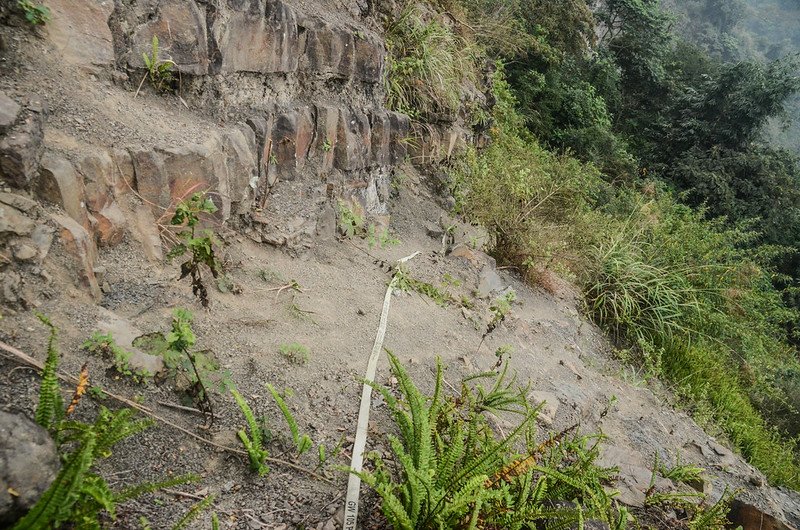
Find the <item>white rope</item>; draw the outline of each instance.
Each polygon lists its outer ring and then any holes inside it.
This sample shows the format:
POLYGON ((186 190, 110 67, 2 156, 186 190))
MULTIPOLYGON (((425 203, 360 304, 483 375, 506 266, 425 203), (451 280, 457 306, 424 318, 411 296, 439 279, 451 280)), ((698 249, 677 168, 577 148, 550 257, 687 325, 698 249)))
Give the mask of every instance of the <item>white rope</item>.
MULTIPOLYGON (((363 468, 363 456, 366 444, 367 432, 371 403, 372 387, 366 382, 363 386, 351 463, 351 470, 360 473, 363 468)), ((395 275, 388 285, 384 299, 380 322, 371 354, 368 362, 366 374, 364 380, 368 382, 374 382, 378 362, 387 328, 390 303, 397 276, 395 275)), ((350 473, 347 488, 344 518, 344 530, 356 530, 358 516, 361 479, 356 473, 350 473)), ((415 253, 399 260, 397 264, 402 264, 416 257, 420 252, 415 253)))

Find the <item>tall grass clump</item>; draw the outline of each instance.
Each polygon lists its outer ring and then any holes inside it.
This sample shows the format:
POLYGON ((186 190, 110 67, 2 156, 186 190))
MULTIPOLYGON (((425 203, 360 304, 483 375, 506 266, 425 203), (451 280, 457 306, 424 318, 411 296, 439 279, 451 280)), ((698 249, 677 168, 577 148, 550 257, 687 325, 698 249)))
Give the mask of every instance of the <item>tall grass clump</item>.
POLYGON ((800 488, 800 470, 792 426, 797 424, 800 392, 793 392, 800 365, 785 329, 797 316, 783 304, 781 293, 774 288, 772 263, 788 249, 757 245, 760 236, 746 223, 733 227, 723 219, 709 220, 705 212, 680 205, 671 193, 650 182, 632 183, 624 188, 605 183, 596 167, 547 150, 522 129, 500 71, 495 82, 495 124, 491 145, 480 151, 471 148, 453 167, 450 178, 459 214, 486 227, 491 237, 491 253, 500 261, 535 279, 534 270, 552 269, 576 281, 584 289, 586 313, 622 347, 634 352, 633 362, 642 364, 652 377, 662 377, 703 426, 724 436, 774 483, 800 488))
POLYGON ((666 193, 650 198, 639 195, 625 220, 618 223, 605 242, 587 249, 588 264, 583 277, 587 313, 619 343, 630 346, 640 353, 640 361, 656 374, 665 378, 703 426, 723 432, 734 446, 775 483, 800 487, 800 477, 794 440, 780 432, 781 417, 794 413, 775 377, 783 367, 799 364, 788 344, 784 324, 793 318, 770 281, 769 261, 783 249, 763 247, 754 252, 742 250, 756 235, 746 228, 724 229, 721 222, 706 221, 703 214, 675 203, 666 193))
POLYGON ((477 79, 471 45, 448 26, 434 12, 424 12, 420 6, 412 4, 403 9, 398 17, 388 22, 386 28, 387 59, 385 81, 389 108, 407 114, 412 117, 433 120, 455 116, 461 104, 464 81, 477 79))

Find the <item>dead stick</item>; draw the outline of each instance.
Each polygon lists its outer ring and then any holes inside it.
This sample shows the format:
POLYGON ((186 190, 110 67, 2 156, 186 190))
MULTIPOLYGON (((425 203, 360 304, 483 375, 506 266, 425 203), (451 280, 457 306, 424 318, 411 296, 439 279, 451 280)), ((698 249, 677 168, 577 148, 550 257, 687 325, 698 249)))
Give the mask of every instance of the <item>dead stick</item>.
POLYGON ((205 416, 204 412, 198 409, 170 403, 162 401, 156 402, 161 406, 174 409, 194 413, 200 415, 205 416))
MULTIPOLYGON (((150 409, 131 400, 104 390, 104 394, 113 399, 145 414, 153 419, 178 430, 197 440, 225 451, 239 455, 248 456, 246 451, 237 449, 216 443, 192 432, 164 418, 157 415, 150 409)), ((44 364, 21 351, 5 343, 0 340, 0 349, 11 354, 21 361, 40 370, 44 371, 44 364)), ((307 474, 327 483, 333 485, 332 481, 312 471, 284 460, 268 457, 265 460, 271 463, 288 467, 307 474)), ((78 379, 71 375, 56 373, 60 379, 74 385, 78 385, 78 379)))

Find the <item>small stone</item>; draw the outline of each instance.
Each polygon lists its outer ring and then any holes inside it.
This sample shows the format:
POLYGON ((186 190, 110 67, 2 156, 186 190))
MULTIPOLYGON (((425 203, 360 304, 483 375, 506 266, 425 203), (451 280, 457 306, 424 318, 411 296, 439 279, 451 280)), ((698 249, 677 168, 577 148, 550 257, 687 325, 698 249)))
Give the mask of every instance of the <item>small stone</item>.
POLYGON ((27 236, 31 234, 36 226, 33 220, 24 215, 18 210, 10 206, 0 205, 0 234, 6 234, 10 233, 19 236, 27 236))
POLYGON ((33 259, 39 255, 37 249, 31 246, 24 243, 20 243, 14 247, 14 256, 17 260, 22 261, 28 261, 33 259))
POLYGON ((426 234, 430 237, 437 241, 441 241, 444 236, 445 232, 441 227, 437 226, 428 226, 426 229, 426 234))
POLYGON ((529 392, 528 398, 532 405, 537 406, 541 406, 537 419, 546 426, 552 425, 555 419, 559 406, 559 401, 556 395, 550 392, 538 391, 529 392))
POLYGON ((478 289, 478 293, 481 298, 488 298, 493 293, 498 293, 507 288, 499 274, 492 268, 485 265, 480 274, 478 289))
POLYGON ((457 244, 459 245, 454 246, 449 255, 450 256, 456 258, 462 258, 467 260, 474 265, 478 265, 478 258, 473 250, 466 245, 462 244, 457 244))

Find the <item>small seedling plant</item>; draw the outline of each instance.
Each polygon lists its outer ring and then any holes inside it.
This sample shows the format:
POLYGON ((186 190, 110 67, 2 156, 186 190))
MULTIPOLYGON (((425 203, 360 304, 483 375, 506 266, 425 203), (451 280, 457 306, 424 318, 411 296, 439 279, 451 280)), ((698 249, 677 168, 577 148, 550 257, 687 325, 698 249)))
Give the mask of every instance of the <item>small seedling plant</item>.
POLYGON ((30 0, 18 0, 17 5, 22 11, 27 21, 34 26, 43 25, 51 20, 51 10, 46 6, 30 0))
POLYGON ((167 257, 172 260, 188 254, 190 258, 181 264, 181 274, 179 280, 190 276, 192 283, 192 290, 194 295, 199 298, 203 307, 208 307, 210 302, 207 289, 203 281, 202 274, 203 267, 207 268, 214 278, 218 278, 221 271, 221 265, 216 256, 214 248, 216 243, 213 233, 209 230, 200 231, 198 227, 201 214, 212 214, 218 211, 212 200, 204 193, 195 193, 189 199, 179 203, 171 220, 171 225, 184 228, 176 234, 178 242, 170 251, 167 257))
POLYGON ((212 358, 210 351, 195 350, 196 336, 191 326, 193 315, 188 310, 179 308, 174 311, 171 331, 165 337, 166 342, 163 352, 165 364, 171 375, 175 377, 181 376, 186 378, 190 384, 190 392, 195 398, 197 406, 207 417, 209 424, 213 424, 214 415, 212 402, 209 393, 209 388, 214 388, 221 391, 227 390, 230 384, 230 378, 227 372, 220 374, 219 367, 212 358))
POLYGON ((153 378, 153 374, 144 369, 136 369, 131 367, 130 362, 132 353, 119 346, 110 332, 105 334, 98 332, 94 332, 86 342, 81 346, 91 353, 101 355, 104 359, 109 359, 113 361, 114 369, 120 374, 129 377, 134 381, 138 383, 146 383, 153 378))
POLYGON ((142 55, 147 71, 146 75, 155 89, 159 92, 167 90, 172 84, 174 80, 172 70, 175 64, 172 60, 160 58, 159 42, 158 37, 154 35, 151 44, 150 55, 143 51, 142 55))

